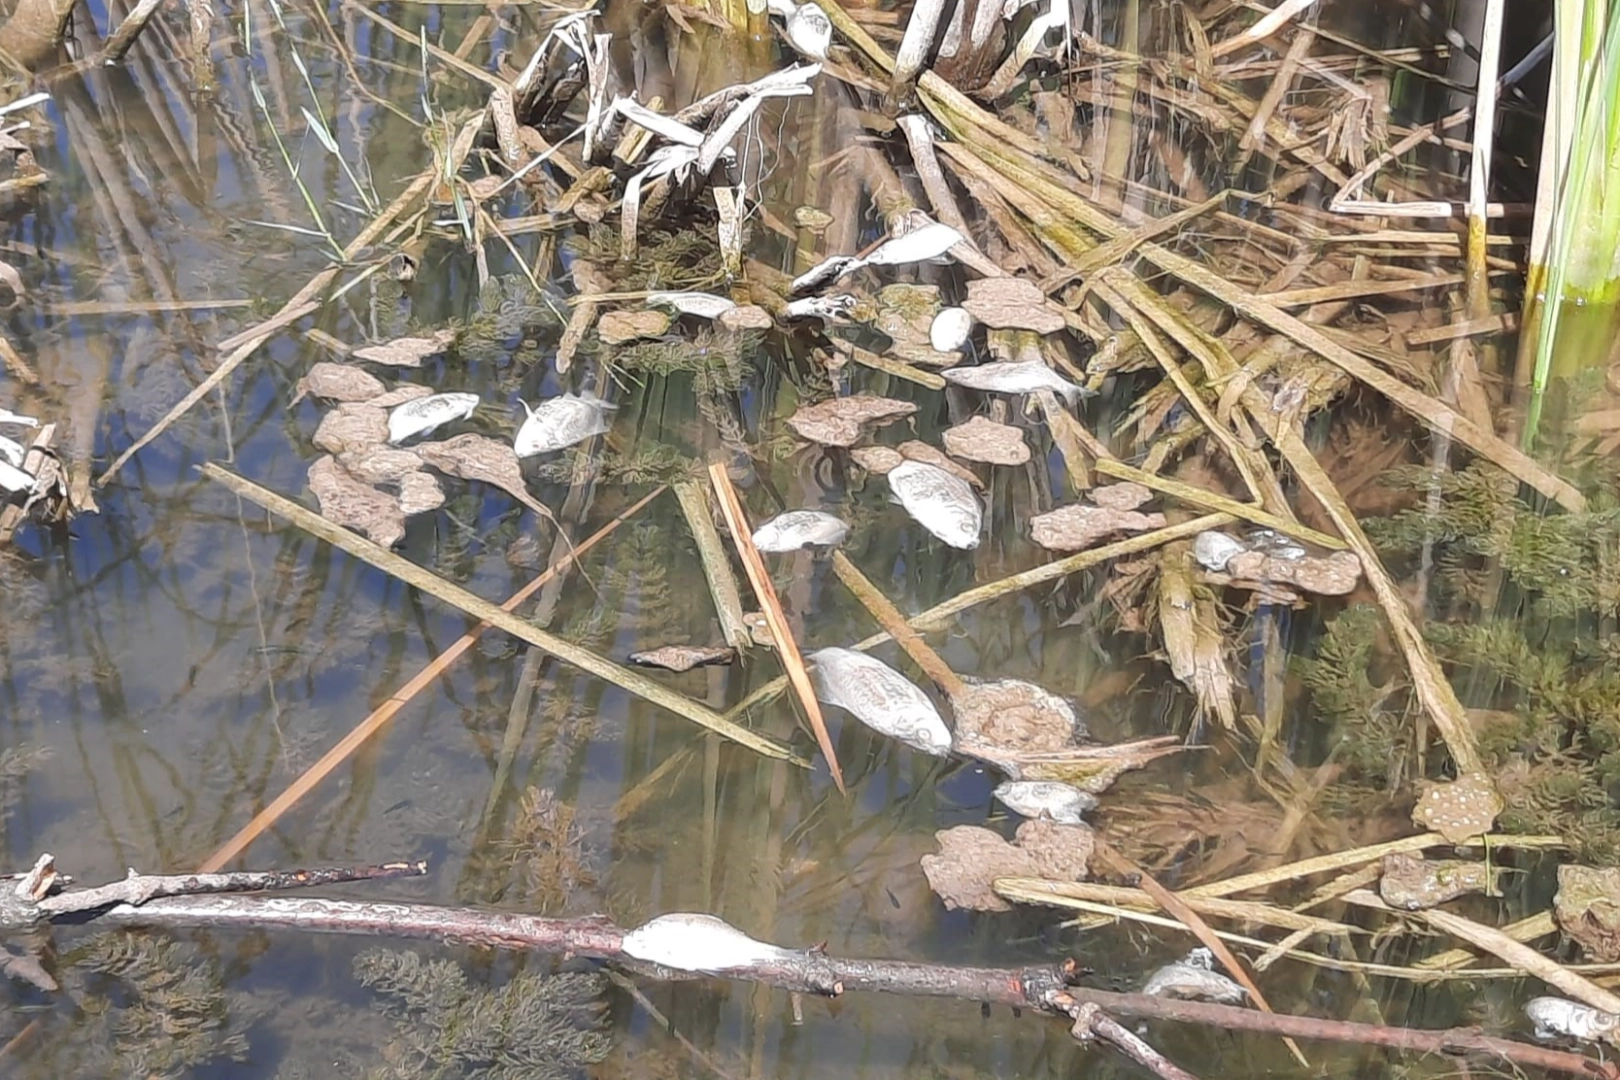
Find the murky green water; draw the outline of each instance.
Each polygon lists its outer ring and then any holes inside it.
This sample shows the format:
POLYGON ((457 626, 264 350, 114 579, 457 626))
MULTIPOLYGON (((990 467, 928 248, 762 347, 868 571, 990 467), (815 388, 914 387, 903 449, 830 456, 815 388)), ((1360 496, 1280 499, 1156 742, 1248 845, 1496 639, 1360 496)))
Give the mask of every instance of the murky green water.
MULTIPOLYGON (((473 624, 197 476, 195 465, 216 461, 304 502, 321 402, 291 403, 301 374, 329 354, 304 332, 317 327, 347 344, 472 315, 479 293, 472 257, 441 240, 400 297, 365 283, 276 339, 96 494, 102 509, 55 533, 31 528, 0 554, 0 742, 50 751, 26 776, 10 781, 4 855, 17 868, 45 850, 82 881, 194 868, 331 745, 473 624)), ((240 865, 269 868, 427 858, 427 878, 334 893, 562 914, 605 913, 626 926, 667 911, 712 911, 761 939, 851 954, 997 965, 1082 955, 1104 986, 1128 987, 1189 943, 1138 929, 1056 930, 1053 912, 975 917, 943 910, 916 866, 941 827, 1004 821, 982 769, 921 757, 829 711, 850 794, 841 798, 825 772, 766 761, 547 658, 523 681, 527 648, 493 631, 246 853, 240 865), (562 856, 538 837, 532 792, 546 792, 574 815, 562 856)), ((72 423, 66 456, 100 470, 213 366, 213 344, 270 311, 325 265, 320 239, 270 226, 310 224, 249 85, 250 70, 339 242, 363 226, 351 185, 303 128, 296 46, 351 161, 364 160, 384 203, 428 161, 421 132, 363 96, 311 21, 254 6, 252 37, 218 58, 216 88, 192 98, 164 37, 143 43, 130 65, 56 82, 55 130, 36 150, 52 181, 10 219, 10 251, 43 311, 12 316, 7 330, 43 378, 37 390, 0 382, 0 404, 72 423), (58 313, 52 303, 127 300, 122 314, 58 313), (220 302, 220 310, 144 311, 172 300, 220 302)), ((697 1060, 622 989, 608 992, 613 1049, 597 1075, 906 1078, 1138 1075, 1118 1057, 1080 1049, 1056 1021, 972 1005, 869 997, 804 1003, 801 1023, 783 993, 708 980, 641 988, 713 1065, 697 1060)), ((279 935, 190 934, 174 964, 206 971, 219 1037, 194 1076, 376 1076, 410 1063, 351 966, 367 944, 279 935)), ((737 473, 755 521, 787 505, 834 508, 856 525, 846 553, 908 613, 1050 558, 1028 542, 1027 518, 1061 496, 1059 458, 992 476, 990 540, 967 554, 939 545, 886 502, 886 486, 811 448, 737 473)), ((1096 579, 1083 576, 970 610, 935 644, 958 673, 1026 678, 1087 703, 1093 733, 1105 739, 1161 733, 1186 720, 1186 699, 1135 636, 1104 634, 1096 579)), ((611 535, 552 596, 551 628, 604 654, 719 638, 699 560, 673 496, 665 493, 611 535)), ((504 600, 543 565, 553 541, 501 491, 450 480, 446 509, 411 520, 402 554, 485 598, 504 600)), ((37 1023, 0 1066, 14 1076, 165 1075, 135 1052, 158 1035, 12 982, 0 1042, 37 1023)), ((588 355, 562 380, 548 369, 556 327, 536 338, 387 378, 479 393, 485 405, 465 429, 508 437, 528 400, 596 377, 588 355)), ((839 190, 826 171, 804 168, 856 131, 835 86, 782 118, 766 187, 774 213, 831 202, 839 190)), ((610 451, 622 458, 661 443, 697 459, 721 446, 685 379, 622 383, 610 451)), ((1264 981, 1277 1006, 1351 1016, 1357 997, 1377 1001, 1389 1022, 1457 1020, 1453 999, 1283 966, 1264 981)), ((806 647, 851 643, 876 629, 823 563, 806 554, 771 559, 778 586, 806 647)), ((332 20, 370 90, 419 117, 418 54, 348 8, 332 20)), ((1250 1076, 1293 1067, 1276 1042, 1164 1025, 1152 1031, 1158 1047, 1206 1076, 1250 1076)), ((786 341, 774 341, 740 396, 743 429, 758 444, 779 446, 807 367, 786 341)), ((652 485, 608 481, 533 485, 579 540, 610 520, 652 485)), ((1129 807, 1165 791, 1213 799, 1229 761, 1207 754, 1158 762, 1108 796, 1129 807)), ((654 42, 632 57, 642 92, 676 103, 750 73, 670 59, 654 42)), ((977 410, 980 398, 938 393, 852 367, 852 386, 918 402, 915 435, 926 440, 977 410)), ((659 678, 723 710, 779 671, 759 649, 738 667, 659 678)), ((554 961, 417 948, 463 966, 473 986, 495 988, 554 961)), ((387 14, 453 49, 481 9, 393 7, 387 14)), ((1309 1047, 1315 1075, 1373 1075, 1385 1069, 1379 1053, 1309 1047)), ((751 714, 755 729, 813 750, 785 699, 751 714)), ((820 250, 854 250, 875 225, 843 213, 820 250)), ((793 271, 791 244, 759 223, 756 256, 793 271)), ((1360 823, 1337 823, 1318 837, 1323 847, 1363 841, 1360 823)), ((90 947, 83 932, 59 933, 62 966, 90 947)), ((1262 852, 1275 819, 1255 818, 1248 846, 1262 852)), ((461 86, 433 89, 439 109, 455 107, 461 86)), ((511 256, 489 244, 492 271, 511 273, 511 256)), ((501 19, 526 24, 536 8, 507 9, 501 19)), ((549 256, 539 272, 573 291, 549 256)))

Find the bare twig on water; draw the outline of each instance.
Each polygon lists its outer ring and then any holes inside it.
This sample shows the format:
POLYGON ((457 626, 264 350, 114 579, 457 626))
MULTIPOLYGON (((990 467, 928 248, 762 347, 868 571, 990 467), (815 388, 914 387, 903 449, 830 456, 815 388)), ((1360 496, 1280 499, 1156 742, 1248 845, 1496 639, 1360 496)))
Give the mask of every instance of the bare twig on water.
POLYGON ((845 790, 841 769, 809 676, 762 558, 754 544, 745 514, 723 462, 715 462, 709 466, 709 475, 720 508, 777 646, 777 650, 829 767, 834 783, 842 794, 845 790))
MULTIPOLYGON (((876 992, 997 1004, 1073 1019, 1077 1008, 1091 1003, 1118 1017, 1164 1020, 1281 1036, 1381 1046, 1418 1054, 1464 1054, 1575 1075, 1620 1080, 1620 1068, 1572 1053, 1483 1035, 1476 1029, 1420 1030, 1261 1012, 1250 1009, 1074 986, 1078 968, 1072 963, 1014 968, 969 968, 876 959, 843 959, 819 949, 790 950, 757 943, 757 956, 705 974, 825 997, 838 997, 849 992, 876 992)), ((100 914, 98 924, 312 932, 394 937, 494 949, 527 949, 616 962, 645 977, 687 976, 636 960, 625 948, 628 931, 602 918, 552 919, 531 915, 418 905, 243 896, 191 896, 157 899, 140 906, 118 905, 100 914)))
POLYGON ((1148 472, 1112 459, 1099 459, 1094 466, 1097 472, 1122 480, 1134 482, 1208 511, 1220 512, 1331 550, 1345 550, 1348 546, 1343 540, 1308 527, 1295 520, 1272 515, 1250 504, 1242 503, 1203 488, 1148 472))
MULTIPOLYGON (((408 703, 478 641, 491 624, 484 620, 448 647, 362 721, 198 867, 201 873, 216 871, 243 852, 259 836, 393 718, 408 703)), ((647 494, 556 561, 501 605, 501 610, 511 612, 574 561, 603 540, 665 490, 662 485, 647 494)))
POLYGON ((311 511, 212 463, 202 466, 202 473, 260 506, 380 570, 510 634, 570 664, 767 757, 805 764, 786 746, 733 723, 711 709, 665 687, 649 678, 546 632, 364 538, 331 523, 311 511))
POLYGON ((1164 1080, 1197 1080, 1196 1076, 1176 1066, 1141 1038, 1128 1030, 1106 1014, 1094 1001, 1077 1004, 1072 1014, 1074 1022, 1070 1033, 1083 1045, 1096 1038, 1106 1041, 1164 1080))

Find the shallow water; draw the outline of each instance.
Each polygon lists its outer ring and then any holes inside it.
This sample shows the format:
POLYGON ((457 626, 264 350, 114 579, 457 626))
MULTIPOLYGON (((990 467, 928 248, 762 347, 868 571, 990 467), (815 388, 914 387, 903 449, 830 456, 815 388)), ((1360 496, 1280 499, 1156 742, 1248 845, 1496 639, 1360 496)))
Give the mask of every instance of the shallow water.
MULTIPOLYGON (((96 493, 102 509, 62 531, 28 530, 0 558, 0 708, 5 746, 46 749, 1 820, 8 863, 19 868, 46 850, 82 882, 194 868, 345 733, 474 623, 199 478, 194 466, 212 460, 306 504, 312 435, 326 404, 292 400, 298 378, 327 352, 306 334, 314 326, 349 344, 473 314, 479 289, 471 257, 441 240, 400 298, 363 283, 271 343, 96 493)), ((828 711, 850 795, 838 795, 826 771, 770 762, 549 659, 524 697, 525 646, 493 630, 238 860, 254 869, 429 859, 429 876, 333 894, 574 914, 601 912, 626 925, 669 911, 712 911, 761 939, 863 955, 998 966, 1081 955, 1102 986, 1129 987, 1191 943, 1142 929, 1056 930, 1055 912, 978 916, 945 912, 916 867, 938 828, 1005 821, 984 769, 919 756, 828 711), (576 844, 567 880, 533 880, 532 788, 572 808, 576 844)), ((213 365, 212 345, 276 306, 326 264, 320 239, 262 222, 309 228, 309 217, 249 89, 252 71, 331 231, 343 243, 363 225, 352 187, 303 127, 296 47, 352 160, 364 159, 384 203, 428 161, 420 132, 362 96, 309 18, 288 11, 285 32, 255 6, 251 44, 217 54, 218 87, 191 100, 180 60, 153 34, 128 66, 60 81, 39 159, 53 179, 11 217, 10 252, 40 306, 10 318, 12 339, 42 374, 41 390, 0 381, 0 405, 74 422, 67 457, 101 471, 213 365), (216 310, 60 313, 60 302, 209 300, 216 310)), ((1056 1021, 968 1004, 868 997, 804 1002, 801 1023, 782 993, 708 980, 641 988, 713 1065, 700 1064, 622 989, 608 991, 614 1046, 598 1075, 922 1078, 1138 1075, 1119 1058, 1079 1048, 1056 1021)), ((903 610, 912 613, 1050 558, 1029 542, 1027 518, 1062 497, 1060 457, 989 473, 990 538, 970 553, 935 542, 887 501, 887 486, 811 448, 734 470, 754 521, 788 505, 829 508, 855 525, 845 552, 903 610)), ((280 935, 180 934, 219 982, 228 1027, 246 1033, 238 1062, 199 1054, 197 1076, 382 1075, 393 1035, 351 969, 366 944, 280 935)), ((1025 678, 1086 703, 1093 734, 1108 740, 1185 728, 1188 702, 1136 636, 1104 633, 1093 574, 970 609, 935 643, 957 673, 1025 678)), ((610 536, 555 593, 551 628, 617 660, 638 648, 720 639, 699 560, 674 497, 664 493, 610 536)), ((553 538, 500 490, 449 480, 447 507, 411 521, 402 554, 481 596, 504 600, 543 564, 553 538)), ((509 437, 529 400, 594 378, 587 356, 564 378, 549 369, 556 327, 533 340, 383 378, 480 393, 482 410, 456 429, 509 437)), ((15 1076, 135 1075, 140 1034, 104 1053, 105 1020, 12 982, 6 1038, 37 1022, 3 1066, 15 1076)), ((835 202, 842 190, 828 172, 795 168, 845 142, 856 124, 836 98, 781 117, 765 188, 774 214, 835 202)), ((721 446, 685 378, 619 384, 614 453, 666 443, 697 459, 721 446)), ((1356 1015, 1355 999, 1376 1000, 1389 1022, 1457 1021, 1455 999, 1284 966, 1264 982, 1278 1009, 1356 1015)), ((804 553, 770 560, 804 647, 853 643, 876 629, 822 561, 804 553)), ((1211 1078, 1293 1068, 1276 1042, 1164 1025, 1151 1031, 1159 1048, 1211 1078)), ((347 8, 331 14, 373 91, 419 117, 417 53, 347 8)), ((745 431, 777 447, 807 376, 798 343, 774 341, 739 398, 745 431)), ((1166 791, 1208 799, 1230 763, 1202 753, 1159 762, 1125 779, 1107 799, 1130 807, 1166 791)), ((533 483, 579 540, 607 523, 651 485, 533 483)), ((851 367, 851 386, 918 402, 913 435, 930 442, 983 403, 851 367)), ((662 56, 655 41, 632 57, 643 90, 676 105, 744 74, 662 56)), ((738 667, 657 678, 722 710, 779 673, 774 657, 757 649, 738 667)), ((475 986, 502 987, 520 970, 552 963, 420 946, 418 952, 459 962, 475 986)), ((388 15, 454 48, 480 8, 389 8, 388 15)), ((1385 1057, 1353 1047, 1308 1047, 1318 1075, 1382 1074, 1385 1057)), ((754 729, 814 752, 785 698, 749 715, 754 729)), ((842 213, 818 250, 853 250, 875 235, 876 221, 842 213)), ((756 256, 793 271, 791 246, 759 224, 756 256)), ((539 267, 563 295, 573 288, 554 257, 539 267)), ((62 932, 64 961, 88 949, 82 932, 62 932)), ((447 111, 466 90, 452 83, 432 96, 447 111)), ((220 31, 241 29, 235 4, 219 9, 220 31)), ((511 257, 491 243, 491 270, 511 273, 511 257)), ((1249 846, 1263 850, 1270 821, 1256 819, 1249 846)), ((1103 399, 1089 416, 1104 423, 1120 402, 1103 399)), ((892 645, 877 654, 915 674, 892 645)), ((501 40, 521 54, 529 29, 501 40)))

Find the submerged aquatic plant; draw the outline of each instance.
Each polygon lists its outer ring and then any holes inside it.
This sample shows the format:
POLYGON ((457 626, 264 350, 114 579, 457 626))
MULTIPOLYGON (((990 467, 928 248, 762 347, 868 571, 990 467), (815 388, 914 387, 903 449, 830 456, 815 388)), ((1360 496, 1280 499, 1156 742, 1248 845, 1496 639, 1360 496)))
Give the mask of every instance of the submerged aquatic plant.
POLYGON ((607 1056, 611 1038, 602 1027, 604 978, 595 973, 522 971, 498 988, 477 987, 470 984, 460 966, 450 960, 424 960, 418 953, 377 948, 362 953, 353 963, 357 979, 379 995, 378 1008, 395 1022, 398 1046, 389 1075, 400 1077, 474 1077, 485 1080, 569 1080, 607 1056))

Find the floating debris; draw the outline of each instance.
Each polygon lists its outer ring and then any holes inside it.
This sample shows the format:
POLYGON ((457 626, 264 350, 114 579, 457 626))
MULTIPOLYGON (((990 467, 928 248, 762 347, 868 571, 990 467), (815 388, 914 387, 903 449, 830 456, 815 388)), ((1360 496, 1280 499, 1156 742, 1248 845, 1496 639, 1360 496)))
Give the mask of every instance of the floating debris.
POLYGON ((1050 334, 1061 330, 1067 325, 1061 310, 1049 301, 1038 285, 1024 279, 1009 276, 980 278, 969 283, 963 307, 971 317, 991 328, 1027 330, 1040 334, 1050 334))
POLYGON ((933 702, 914 684, 883 662, 858 651, 831 646, 806 655, 815 666, 812 675, 819 700, 843 708, 868 727, 925 753, 943 757, 951 748, 951 735, 933 702))
POLYGON ((14 465, 21 466, 26 455, 26 451, 22 445, 7 437, 0 435, 0 458, 4 458, 14 465))
POLYGON ((1577 945, 1589 960, 1600 963, 1612 963, 1620 958, 1620 868, 1612 867, 1597 868, 1567 862, 1557 868, 1558 889, 1553 900, 1553 913, 1560 930, 1577 945))
POLYGON ((378 397, 386 391, 384 384, 368 372, 355 366, 325 361, 314 363, 306 375, 296 385, 296 392, 292 403, 296 404, 306 395, 342 402, 364 402, 378 397))
POLYGON ((907 440, 895 448, 903 459, 921 462, 941 469, 961 479, 976 489, 982 490, 984 485, 972 470, 951 458, 937 448, 918 440, 907 440))
POLYGON ((1457 860, 1430 860, 1408 853, 1393 853, 1385 856, 1379 881, 1379 896, 1390 906, 1404 910, 1420 910, 1434 907, 1460 896, 1472 893, 1494 893, 1500 869, 1481 861, 1457 860))
POLYGON ((399 481, 400 493, 398 501, 401 510, 407 517, 440 508, 444 505, 445 496, 438 478, 424 471, 405 474, 399 481))
POLYGON ((1188 1000, 1199 999, 1232 1005, 1242 1004, 1247 997, 1247 990, 1227 976, 1215 971, 1213 956, 1208 948, 1201 947, 1193 950, 1182 959, 1160 968, 1151 975, 1143 989, 1142 994, 1188 1000))
POLYGON ((391 410, 388 415, 388 443, 397 444, 411 438, 428 434, 445 424, 471 416, 479 404, 478 395, 470 393, 449 392, 433 394, 407 402, 391 410))
POLYGON ((792 958, 794 951, 757 941, 714 915, 697 913, 673 913, 660 916, 624 934, 621 940, 621 950, 632 958, 680 971, 714 973, 772 963, 792 958))
POLYGON ((331 455, 323 455, 309 469, 309 487, 317 500, 321 515, 334 524, 360 532, 384 548, 390 548, 403 537, 405 529, 405 515, 396 499, 350 476, 331 455))
POLYGON ((1224 571, 1230 559, 1249 550, 1243 543, 1223 532, 1211 530, 1199 533, 1194 539, 1193 550, 1195 559, 1207 570, 1218 572, 1224 571))
POLYGON ((647 294, 648 304, 671 307, 681 314, 696 316, 713 320, 738 306, 731 300, 717 295, 694 291, 658 291, 647 294))
POLYGON ((1620 1025, 1620 1016, 1563 998, 1548 996, 1538 996, 1525 1004, 1524 1013, 1534 1026, 1533 1034, 1535 1038, 1546 1041, 1564 1038, 1571 1038, 1582 1041, 1596 1041, 1614 1034, 1620 1025))
POLYGON ((672 320, 661 311, 645 309, 638 311, 614 311, 603 314, 597 324, 598 335, 604 344, 615 345, 646 338, 656 338, 668 331, 672 320))
POLYGON ((0 485, 9 493, 17 493, 25 491, 30 491, 34 488, 36 478, 8 461, 0 461, 0 485))
POLYGON ((1225 572, 1234 579, 1269 584, 1287 584, 1308 592, 1324 595, 1345 595, 1354 589, 1361 576, 1361 562, 1353 552, 1341 551, 1319 557, 1268 554, 1262 551, 1244 551, 1231 556, 1226 563, 1225 572))
POLYGON ((939 467, 908 459, 891 470, 886 477, 893 491, 908 514, 938 539, 958 549, 973 549, 978 545, 982 528, 983 508, 970 486, 960 478, 939 467))
POLYGON ((782 312, 784 318, 790 320, 809 318, 818 318, 834 321, 848 316, 856 305, 856 298, 845 293, 826 296, 808 297, 795 300, 785 305, 782 312))
POLYGON ((736 306, 720 315, 716 321, 724 329, 736 332, 747 330, 764 330, 772 328, 775 324, 769 312, 757 305, 748 304, 736 306))
POLYGON ((427 337, 404 337, 378 344, 357 348, 350 354, 354 359, 388 366, 418 368, 427 359, 444 351, 454 341, 455 333, 449 330, 440 330, 427 337))
POLYGON ((833 215, 813 206, 799 206, 793 211, 792 220, 795 226, 804 228, 818 235, 826 231, 836 219, 833 215))
POLYGON ((578 395, 569 393, 543 401, 536 409, 521 401, 528 416, 515 437, 514 447, 517 457, 522 458, 566 448, 593 436, 606 433, 611 427, 606 415, 617 408, 588 391, 578 395))
POLYGON ((950 368, 940 373, 947 381, 969 388, 989 392, 1012 394, 1030 394, 1042 389, 1054 391, 1072 405, 1086 392, 1081 387, 1066 380, 1040 360, 1011 362, 1001 361, 969 367, 950 368))
POLYGON ((667 645, 658 648, 631 653, 627 658, 630 663, 637 666, 661 668, 675 672, 686 672, 700 666, 721 666, 733 664, 737 657, 736 649, 724 646, 667 645))
POLYGON ((946 430, 942 436, 946 452, 958 458, 990 464, 1011 466, 1022 465, 1030 460, 1031 453, 1020 430, 1011 426, 994 422, 983 416, 976 416, 965 423, 946 430))
POLYGON ((1094 487, 1088 494, 1089 500, 1098 506, 1119 510, 1132 510, 1154 498, 1154 491, 1137 482, 1125 481, 1116 483, 1094 487))
POLYGON ((961 826, 935 833, 940 853, 922 856, 920 863, 931 889, 940 897, 946 908, 1005 913, 1013 907, 993 891, 993 880, 1003 877, 1032 877, 1065 882, 1085 880, 1096 839, 1089 826, 1067 825, 1041 820, 1028 820, 1020 825, 1011 844, 994 831, 978 826, 961 826))
POLYGON ((425 463, 451 476, 490 484, 503 490, 545 517, 550 513, 529 492, 523 478, 516 453, 502 441, 472 433, 467 433, 448 440, 421 444, 415 449, 425 463))
POLYGON ((793 280, 791 287, 793 293, 802 293, 832 283, 863 267, 909 265, 939 258, 964 239, 956 229, 942 223, 925 219, 925 223, 883 242, 864 257, 841 254, 831 256, 793 280))
POLYGON ((8 424, 19 425, 37 429, 40 425, 40 421, 36 418, 12 412, 0 406, 0 424, 8 424))
POLYGON ((324 414, 312 438, 315 447, 335 455, 350 452, 360 452, 385 444, 389 435, 389 415, 386 410, 369 403, 344 403, 324 414))
POLYGON ((827 60, 827 52, 832 40, 832 25, 825 13, 816 3, 801 4, 787 19, 785 28, 788 41, 801 54, 817 60, 827 60))
POLYGON ((1062 824, 1079 824, 1083 822, 1083 813, 1096 808, 1099 802, 1095 796, 1063 783, 1052 781, 1008 781, 1000 784, 993 791, 994 797, 1020 815, 1034 819, 1044 818, 1062 824))
POLYGON ((1088 549, 1105 537, 1118 532, 1137 532, 1166 527, 1166 517, 1159 513, 1146 514, 1084 504, 1073 504, 1033 517, 1030 522, 1032 539, 1047 550, 1070 552, 1088 549))
POLYGON ((405 384, 368 401, 364 404, 380 409, 387 410, 407 402, 430 396, 433 392, 429 387, 416 384, 405 384))
POLYGON ((853 445, 861 436, 864 424, 882 425, 917 412, 917 406, 913 403, 870 395, 862 394, 836 398, 801 408, 786 422, 800 436, 818 444, 845 447, 853 445))
POLYGON ((1088 732, 1069 701, 1032 683, 1016 679, 985 680, 965 679, 965 688, 952 701, 956 724, 956 746, 959 751, 992 761, 1025 755, 1055 753, 1071 750, 1088 732))
POLYGON ((848 535, 850 527, 837 517, 821 511, 811 510, 791 510, 783 513, 761 524, 752 535, 754 546, 762 552, 781 553, 799 550, 808 547, 829 547, 841 544, 848 535))
POLYGON ((338 455, 338 461, 350 475, 363 482, 371 484, 398 484, 408 475, 421 471, 425 463, 414 449, 399 449, 381 445, 374 445, 347 452, 338 455))
POLYGON ((897 450, 887 446, 870 446, 851 449, 850 454, 852 460, 868 472, 878 475, 885 475, 907 459, 897 450))
POLYGON ((1421 793, 1412 815, 1414 823, 1440 833, 1448 842, 1459 843, 1489 832, 1504 806, 1503 800, 1487 777, 1473 772, 1452 782, 1434 783, 1420 782, 1421 793))
POLYGON ((973 316, 964 307, 945 307, 932 318, 929 330, 929 343, 938 352, 954 352, 960 350, 969 339, 974 323, 973 316))

